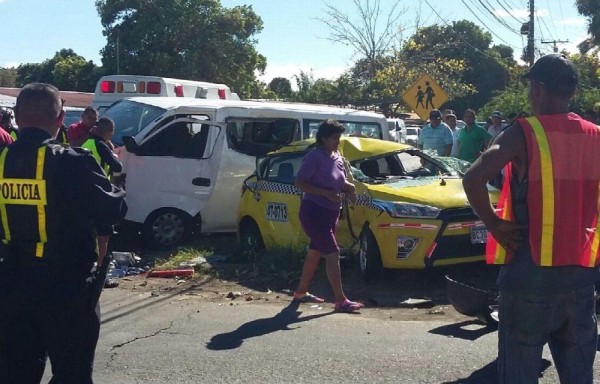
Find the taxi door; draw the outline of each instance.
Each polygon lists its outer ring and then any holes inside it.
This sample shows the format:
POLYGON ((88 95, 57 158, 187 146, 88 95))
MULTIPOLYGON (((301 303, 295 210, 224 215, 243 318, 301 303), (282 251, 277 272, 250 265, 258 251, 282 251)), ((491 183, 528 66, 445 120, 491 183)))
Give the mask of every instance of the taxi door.
POLYGON ((256 220, 261 232, 266 247, 290 247, 294 248, 307 245, 308 240, 300 224, 299 217, 299 210, 302 193, 294 186, 295 176, 299 169, 304 152, 267 157, 256 185, 256 220))

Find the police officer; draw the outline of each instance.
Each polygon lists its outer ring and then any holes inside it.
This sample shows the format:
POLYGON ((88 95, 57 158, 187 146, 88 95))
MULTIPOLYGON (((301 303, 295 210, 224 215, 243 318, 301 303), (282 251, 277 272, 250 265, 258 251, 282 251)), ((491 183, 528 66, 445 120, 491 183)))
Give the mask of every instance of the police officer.
POLYGON ((50 84, 32 83, 22 89, 17 99, 15 112, 20 131, 19 140, 0 150, 0 309, 0 382, 7 384, 21 384, 40 383, 47 355, 52 365, 53 383, 92 384, 93 359, 99 332, 99 318, 97 304, 95 274, 91 272, 95 262, 101 262, 96 253, 95 226, 114 224, 126 214, 125 193, 112 185, 96 161, 86 150, 70 148, 53 141, 64 117, 58 90, 50 84))

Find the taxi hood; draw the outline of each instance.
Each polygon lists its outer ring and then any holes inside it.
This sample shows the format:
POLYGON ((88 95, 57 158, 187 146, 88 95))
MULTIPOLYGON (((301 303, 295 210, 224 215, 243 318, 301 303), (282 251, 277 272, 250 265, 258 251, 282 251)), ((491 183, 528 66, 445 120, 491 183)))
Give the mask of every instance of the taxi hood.
MULTIPOLYGON (((461 179, 443 179, 439 177, 423 177, 412 179, 401 179, 380 184, 368 185, 368 189, 374 199, 379 199, 389 201, 399 201, 430 205, 441 209, 463 207, 469 206, 468 200, 464 191, 461 179)), ((491 203, 496 204, 499 196, 499 191, 491 187, 490 192, 491 203)))

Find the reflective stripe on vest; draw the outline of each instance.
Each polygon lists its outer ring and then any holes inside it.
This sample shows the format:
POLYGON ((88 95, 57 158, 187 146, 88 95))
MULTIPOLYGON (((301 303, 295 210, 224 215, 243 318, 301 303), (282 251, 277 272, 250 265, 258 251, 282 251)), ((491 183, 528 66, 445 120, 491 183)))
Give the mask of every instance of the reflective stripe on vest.
POLYGON ((90 138, 85 141, 81 147, 90 150, 92 155, 96 161, 103 169, 106 175, 108 175, 110 171, 110 168, 108 164, 104 164, 104 167, 102 164, 102 160, 99 153, 97 146, 96 140, 94 138, 90 138))
POLYGON ((46 182, 43 177, 46 152, 47 146, 42 146, 37 151, 35 179, 17 179, 5 177, 5 163, 9 148, 4 148, 0 155, 0 198, 0 215, 4 232, 3 243, 9 243, 12 239, 9 220, 7 210, 7 206, 13 205, 30 206, 35 206, 37 211, 38 236, 39 240, 36 244, 35 256, 39 258, 43 257, 44 246, 47 241, 46 220, 46 208, 47 203, 46 186, 46 182))
POLYGON ((539 120, 535 117, 530 117, 526 119, 533 129, 535 139, 539 148, 542 186, 542 231, 540 252, 541 250, 540 266, 552 266, 554 226, 554 183, 552 159, 546 134, 539 120))
POLYGON ((11 130, 10 133, 11 138, 12 136, 13 141, 16 141, 18 137, 17 133, 15 132, 17 131, 11 130))

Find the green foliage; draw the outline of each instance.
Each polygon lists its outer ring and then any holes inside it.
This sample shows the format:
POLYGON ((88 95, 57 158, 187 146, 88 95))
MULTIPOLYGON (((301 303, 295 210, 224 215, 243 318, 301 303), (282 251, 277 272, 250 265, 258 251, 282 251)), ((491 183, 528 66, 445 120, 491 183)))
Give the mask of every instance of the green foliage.
POLYGON ((12 88, 16 87, 17 68, 16 67, 13 67, 9 68, 0 68, 0 87, 7 87, 12 88))
POLYGON ((32 82, 43 82, 53 84, 62 90, 88 92, 93 92, 96 82, 102 74, 100 69, 91 61, 86 61, 84 57, 78 55, 71 49, 63 49, 55 53, 54 57, 41 63, 29 63, 20 65, 16 71, 16 86, 21 87, 32 82))
POLYGON ((600 2, 596 0, 576 0, 575 2, 579 13, 587 18, 588 22, 588 31, 591 36, 589 43, 592 46, 596 46, 600 45, 600 2))
POLYGON ((256 40, 254 36, 262 30, 262 19, 253 11, 252 6, 240 6, 229 9, 221 6, 219 0, 97 0, 96 4, 108 43, 102 50, 102 61, 105 68, 113 73, 151 75, 215 82, 227 84, 242 96, 247 96, 256 90, 255 71, 263 73, 266 65, 266 58, 258 53, 255 48, 256 40))
POLYGON ((477 119, 481 121, 487 119, 494 111, 498 110, 502 112, 504 117, 513 113, 517 115, 522 111, 524 111, 531 115, 531 111, 527 96, 527 89, 521 82, 516 81, 512 83, 502 91, 497 91, 489 102, 477 111, 477 119))
POLYGON ((492 40, 491 34, 469 20, 460 20, 444 26, 436 25, 419 29, 404 45, 402 52, 406 58, 404 62, 408 64, 412 62, 411 68, 424 70, 430 62, 440 63, 446 61, 462 62, 463 69, 460 73, 454 73, 452 78, 446 81, 452 87, 452 83, 461 84, 475 88, 467 92, 450 90, 452 100, 444 107, 450 107, 458 111, 463 111, 467 108, 479 108, 490 100, 494 92, 505 88, 510 80, 508 68, 515 65, 512 49, 506 45, 490 47, 492 40))
POLYGON ((292 93, 291 83, 290 83, 289 79, 282 77, 274 77, 268 85, 268 89, 274 93, 277 98, 283 99, 287 99, 291 97, 292 93))

